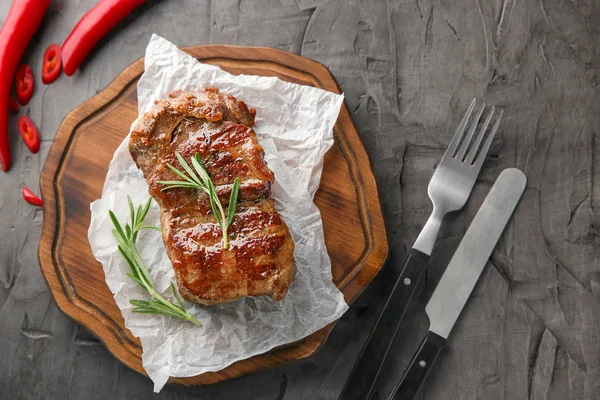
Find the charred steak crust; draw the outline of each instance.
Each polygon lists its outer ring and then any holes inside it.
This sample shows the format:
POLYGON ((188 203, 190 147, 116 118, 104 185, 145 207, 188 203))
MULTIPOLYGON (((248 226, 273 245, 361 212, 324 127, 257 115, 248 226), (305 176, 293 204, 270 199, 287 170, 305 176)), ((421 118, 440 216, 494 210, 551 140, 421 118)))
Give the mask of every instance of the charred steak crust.
POLYGON ((180 293, 188 301, 210 304, 229 302, 241 297, 267 295, 278 301, 284 297, 290 285, 294 267, 293 251, 294 247, 288 228, 275 210, 270 190, 275 177, 264 161, 264 153, 253 130, 255 111, 233 97, 221 93, 215 88, 208 88, 198 92, 172 92, 168 99, 155 102, 155 107, 140 118, 131 133, 129 147, 133 159, 147 181, 150 194, 160 206, 163 237, 166 251, 173 265, 180 293), (234 179, 238 177, 241 181, 236 212, 230 230, 230 247, 224 250, 220 242, 222 232, 211 211, 210 203, 206 193, 193 189, 179 188, 160 192, 163 186, 156 181, 180 179, 167 167, 167 163, 181 169, 175 155, 176 150, 187 160, 199 152, 215 186, 222 204, 227 207, 234 179))

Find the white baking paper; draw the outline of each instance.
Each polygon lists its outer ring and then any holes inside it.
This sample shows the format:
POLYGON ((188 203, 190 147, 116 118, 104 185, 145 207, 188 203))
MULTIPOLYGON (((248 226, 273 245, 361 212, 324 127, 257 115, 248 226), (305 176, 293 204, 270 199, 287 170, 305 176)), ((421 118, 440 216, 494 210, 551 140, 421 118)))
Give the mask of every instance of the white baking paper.
MULTIPOLYGON (((165 98, 174 89, 195 90, 213 86, 244 101, 257 110, 255 131, 265 151, 265 158, 276 179, 272 192, 277 209, 290 229, 295 245, 295 274, 287 296, 280 302, 264 297, 244 298, 233 303, 207 307, 191 303, 184 304, 204 326, 200 328, 190 323, 170 317, 132 313, 131 299, 148 299, 149 295, 127 276, 128 267, 119 254, 112 234, 108 210, 112 209, 122 222, 128 219, 126 196, 130 195, 135 204, 143 203, 149 197, 146 182, 128 152, 128 137, 117 149, 110 164, 101 198, 91 203, 91 219, 88 236, 94 255, 103 266, 107 283, 124 317, 126 327, 141 340, 143 351, 143 365, 154 384, 157 393, 171 377, 187 377, 222 369, 235 362, 267 351, 275 347, 302 339, 339 318, 348 308, 341 293, 332 282, 331 263, 326 249, 320 212, 313 202, 313 197, 319 185, 324 154, 333 144, 333 128, 344 97, 319 89, 285 82, 277 78, 229 74, 216 67, 200 63, 163 38, 153 34, 146 50, 145 71, 137 85, 140 115, 152 108, 154 100, 165 98)), ((171 264, 165 252, 160 233, 145 229, 138 238, 138 246, 158 289, 167 298, 173 300, 168 285, 174 278, 171 264)), ((158 206, 154 201, 145 223, 160 226, 158 206)))

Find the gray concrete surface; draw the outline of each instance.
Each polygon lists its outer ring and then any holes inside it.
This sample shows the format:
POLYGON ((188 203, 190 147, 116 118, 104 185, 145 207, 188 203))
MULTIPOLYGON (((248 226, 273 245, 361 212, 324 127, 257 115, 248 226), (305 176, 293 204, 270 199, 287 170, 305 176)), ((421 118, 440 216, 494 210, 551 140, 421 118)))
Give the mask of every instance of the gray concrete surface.
MULTIPOLYGON (((529 182, 527 192, 420 396, 425 399, 600 399, 600 157, 600 4, 593 0, 404 1, 274 0, 255 2, 240 0, 211 1, 179 0, 151 1, 104 41, 74 77, 63 76, 51 86, 41 85, 39 72, 43 50, 52 42, 62 43, 77 20, 96 2, 92 0, 54 0, 41 30, 30 46, 26 58, 34 68, 38 85, 31 103, 22 109, 37 123, 43 140, 40 154, 30 155, 16 132, 16 117, 11 117, 14 168, 0 177, 0 399, 336 399, 406 254, 431 209, 426 193, 426 184, 469 100, 476 96, 505 109, 505 118, 472 197, 464 211, 447 218, 421 295, 410 311, 407 327, 402 330, 378 386, 378 398, 387 398, 393 378, 401 374, 428 325, 422 307, 490 185, 504 167, 515 166, 526 172, 529 182), (21 201, 20 187, 26 185, 37 190, 40 170, 60 122, 69 111, 107 85, 125 67, 141 55, 153 31, 180 45, 219 43, 276 47, 318 60, 329 67, 338 80, 373 163, 380 186, 392 247, 389 264, 337 325, 321 352, 310 359, 205 388, 168 387, 154 396, 151 381, 123 366, 87 331, 64 316, 52 298, 38 266, 37 248, 43 216, 41 211, 21 201)), ((0 19, 6 15, 11 1, 0 2, 0 19)))

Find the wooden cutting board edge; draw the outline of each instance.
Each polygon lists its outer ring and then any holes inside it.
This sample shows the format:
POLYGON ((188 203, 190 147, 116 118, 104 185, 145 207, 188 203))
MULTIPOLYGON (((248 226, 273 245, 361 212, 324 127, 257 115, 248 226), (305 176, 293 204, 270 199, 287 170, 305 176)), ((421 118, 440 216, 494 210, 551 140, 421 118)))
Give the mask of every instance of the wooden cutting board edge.
MULTIPOLYGON (((66 315, 95 334, 120 361, 146 376, 140 358, 134 354, 139 345, 118 334, 107 324, 104 317, 96 312, 84 313, 85 306, 77 296, 73 296, 64 289, 70 285, 55 267, 45 268, 45 262, 53 259, 54 234, 57 228, 56 193, 53 199, 44 197, 44 220, 38 255, 46 280, 58 305, 66 315), (127 353, 123 354, 123 347, 130 349, 127 353), (95 318, 84 318, 91 313, 95 318)), ((358 142, 350 144, 347 137, 339 134, 339 122, 353 125, 344 129, 355 131, 350 114, 344 101, 335 129, 344 146, 348 146, 355 159, 348 164, 356 169, 355 173, 363 185, 367 184, 371 190, 363 195, 368 205, 366 218, 381 221, 376 227, 374 234, 373 254, 367 259, 371 261, 354 276, 347 276, 339 287, 353 291, 350 296, 343 290, 349 305, 358 297, 386 262, 389 252, 387 233, 379 200, 379 192, 370 161, 358 134, 352 139, 358 142), (368 169, 358 167, 358 163, 367 161, 368 169)), ((54 188, 56 173, 62 161, 64 148, 72 137, 71 133, 80 126, 93 120, 95 114, 110 106, 111 101, 131 89, 143 71, 143 58, 136 61, 126 68, 104 89, 69 113, 62 122, 43 168, 40 184, 43 193, 59 190, 54 188), (97 103, 103 104, 98 108, 97 103), (55 160, 60 161, 52 165, 55 160)), ((342 93, 336 80, 324 65, 297 55, 276 49, 253 47, 252 51, 263 56, 255 62, 271 62, 305 73, 305 69, 310 70, 318 85, 327 90, 342 93), (296 69, 300 65, 304 66, 303 70, 296 69)), ((278 365, 308 357, 320 349, 335 324, 333 322, 307 338, 271 351, 267 354, 278 365), (299 351, 294 351, 298 342, 304 344, 299 351), (285 350, 285 355, 278 356, 285 350)), ((245 54, 249 47, 218 45, 207 45, 182 48, 187 52, 205 62, 221 58, 239 60, 248 60, 245 54), (208 53, 212 56, 204 57, 208 53)), ((215 373, 209 373, 187 378, 171 378, 168 382, 186 385, 208 384, 269 368, 273 362, 268 362, 253 368, 236 369, 231 375, 227 373, 230 367, 215 373)))

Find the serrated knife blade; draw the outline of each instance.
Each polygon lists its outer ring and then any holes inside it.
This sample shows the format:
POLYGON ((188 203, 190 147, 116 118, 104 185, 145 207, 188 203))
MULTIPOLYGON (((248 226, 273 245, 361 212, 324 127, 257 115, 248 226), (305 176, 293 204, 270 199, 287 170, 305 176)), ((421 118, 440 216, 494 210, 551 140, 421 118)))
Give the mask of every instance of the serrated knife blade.
POLYGON ((426 312, 430 321, 429 332, 400 382, 389 399, 412 399, 417 393, 465 305, 514 210, 526 186, 526 177, 519 169, 510 168, 502 171, 474 218, 426 306, 426 312))

